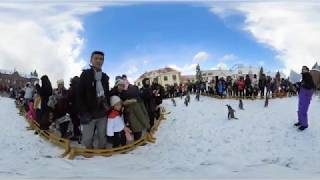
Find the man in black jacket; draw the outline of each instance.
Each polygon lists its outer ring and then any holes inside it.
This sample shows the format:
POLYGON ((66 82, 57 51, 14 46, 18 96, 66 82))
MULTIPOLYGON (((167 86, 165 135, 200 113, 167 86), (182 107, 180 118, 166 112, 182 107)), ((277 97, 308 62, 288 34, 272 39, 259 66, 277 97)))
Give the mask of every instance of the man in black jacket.
POLYGON ((151 88, 150 83, 150 79, 148 78, 144 78, 142 82, 143 86, 140 90, 141 96, 143 100, 143 101, 148 113, 150 121, 150 127, 151 129, 154 125, 155 114, 156 108, 155 95, 157 94, 154 94, 152 89, 151 88))
POLYGON ((160 106, 162 103, 162 102, 164 95, 164 88, 157 82, 159 81, 154 81, 152 84, 151 88, 153 91, 153 93, 155 97, 155 103, 156 107, 155 112, 155 118, 158 119, 160 118, 160 106))
POLYGON ((261 97, 264 97, 265 88, 267 83, 266 81, 266 77, 265 74, 261 74, 263 75, 260 77, 259 76, 259 81, 258 85, 260 90, 261 97))
POLYGON ((98 144, 99 149, 105 148, 106 144, 106 122, 107 124, 106 113, 109 108, 109 78, 106 74, 102 72, 102 67, 104 60, 104 53, 99 51, 94 51, 91 56, 91 68, 83 71, 80 77, 78 100, 79 106, 80 121, 83 126, 82 137, 82 144, 86 146, 86 148, 93 149, 93 138, 95 130, 97 130, 99 143, 98 144))

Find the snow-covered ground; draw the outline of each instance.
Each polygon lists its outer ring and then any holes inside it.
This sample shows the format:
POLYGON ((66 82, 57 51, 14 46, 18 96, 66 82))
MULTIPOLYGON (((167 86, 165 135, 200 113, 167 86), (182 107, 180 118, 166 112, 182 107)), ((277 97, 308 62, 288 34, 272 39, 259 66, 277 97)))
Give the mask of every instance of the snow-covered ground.
POLYGON ((170 100, 163 102, 166 109, 171 112, 162 124, 157 134, 157 143, 141 147, 127 154, 115 155, 111 157, 96 157, 89 159, 78 157, 74 160, 63 159, 58 157, 62 150, 50 144, 26 129, 27 124, 23 118, 18 115, 13 100, 5 98, 0 98, 0 179, 42 179, 46 178, 63 179, 96 179, 117 178, 150 179, 187 178, 191 179, 206 178, 287 178, 320 179, 320 101, 314 96, 309 112, 310 126, 305 132, 298 132, 293 125, 296 121, 297 97, 293 98, 270 100, 268 108, 264 108, 264 102, 260 100, 253 101, 249 100, 244 101, 244 110, 237 110, 238 102, 234 100, 220 100, 204 97, 197 103, 192 96, 191 104, 186 108, 182 100, 177 98, 177 107, 173 107, 170 100), (231 104, 234 109, 239 120, 227 120, 227 111, 226 104, 231 104))

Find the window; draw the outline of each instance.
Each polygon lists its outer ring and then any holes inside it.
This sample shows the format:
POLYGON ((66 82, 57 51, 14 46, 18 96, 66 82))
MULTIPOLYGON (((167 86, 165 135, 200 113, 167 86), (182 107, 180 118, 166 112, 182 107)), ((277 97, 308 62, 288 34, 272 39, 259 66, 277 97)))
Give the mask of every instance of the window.
POLYGON ((212 73, 208 73, 208 76, 212 76, 214 74, 212 73))
POLYGON ((153 81, 153 82, 157 82, 158 80, 158 78, 154 78, 153 81))
POLYGON ((140 86, 140 82, 136 83, 139 85, 137 86, 140 86))
POLYGON ((175 82, 177 78, 176 75, 172 75, 172 78, 175 82))
POLYGON ((238 74, 242 74, 242 71, 240 70, 239 69, 238 74))
POLYGON ((168 77, 166 76, 164 76, 164 81, 168 81, 168 77))

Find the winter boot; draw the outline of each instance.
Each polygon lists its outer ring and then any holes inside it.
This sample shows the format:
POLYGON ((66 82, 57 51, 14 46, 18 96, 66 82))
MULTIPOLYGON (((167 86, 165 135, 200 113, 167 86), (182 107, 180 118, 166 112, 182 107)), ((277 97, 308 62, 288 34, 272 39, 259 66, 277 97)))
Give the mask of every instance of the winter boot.
POLYGON ((307 128, 309 127, 304 126, 300 126, 298 129, 301 131, 303 131, 307 128))
POLYGON ((293 125, 298 127, 302 125, 298 122, 299 123, 296 123, 293 125))

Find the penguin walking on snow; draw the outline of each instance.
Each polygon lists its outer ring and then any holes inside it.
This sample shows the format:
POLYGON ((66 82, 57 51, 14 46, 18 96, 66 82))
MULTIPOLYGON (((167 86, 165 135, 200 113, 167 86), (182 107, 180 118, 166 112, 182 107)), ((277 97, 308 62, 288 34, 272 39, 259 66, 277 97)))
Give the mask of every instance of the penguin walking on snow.
POLYGON ((230 105, 226 105, 228 109, 228 118, 229 120, 234 119, 239 119, 235 117, 235 111, 230 105))
POLYGON ((189 103, 187 96, 184 101, 184 103, 187 107, 189 103))
POLYGON ((197 92, 196 95, 196 100, 199 101, 200 101, 200 92, 197 92))
POLYGON ((239 108, 240 110, 244 110, 242 98, 241 100, 240 98, 239 103, 239 108))
POLYGON ((268 107, 269 102, 269 98, 270 97, 266 96, 264 107, 268 107))
POLYGON ((174 98, 171 98, 171 100, 173 104, 173 106, 176 106, 176 102, 174 98))

